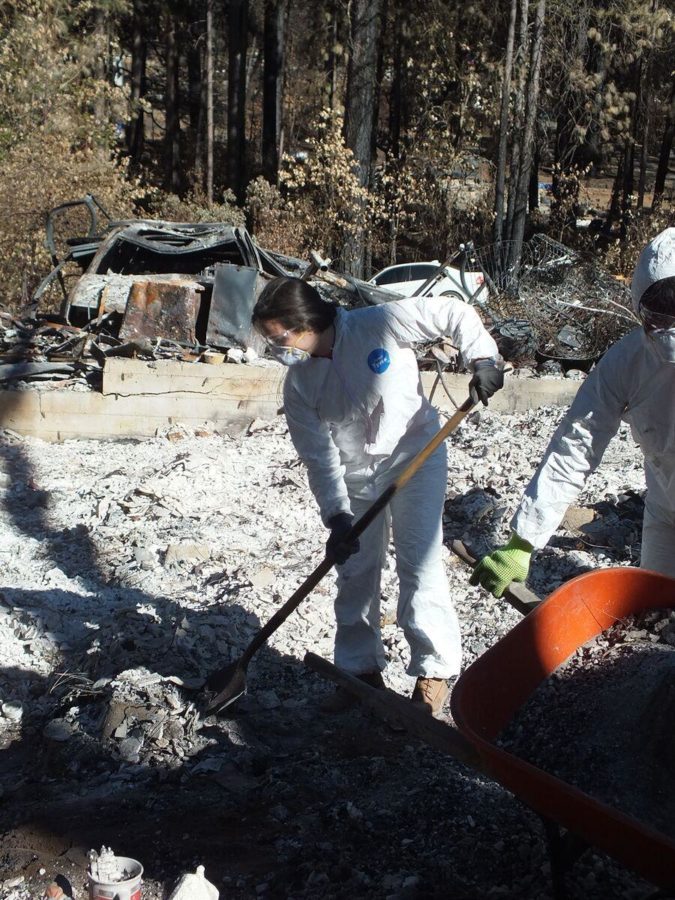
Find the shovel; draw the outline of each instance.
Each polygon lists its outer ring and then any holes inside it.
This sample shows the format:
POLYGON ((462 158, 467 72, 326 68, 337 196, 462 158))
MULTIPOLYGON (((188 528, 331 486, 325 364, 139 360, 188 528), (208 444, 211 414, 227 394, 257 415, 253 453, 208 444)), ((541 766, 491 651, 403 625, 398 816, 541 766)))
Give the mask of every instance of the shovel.
MULTIPOLYGON (((207 689, 216 693, 205 710, 207 715, 216 714, 231 704, 246 692, 246 673, 248 665, 255 654, 316 586, 334 565, 333 557, 326 556, 323 560, 285 603, 258 632, 238 660, 221 668, 210 675, 206 682, 207 689)), ((468 397, 441 429, 413 459, 355 523, 343 538, 345 543, 351 543, 363 533, 368 526, 388 504, 392 498, 413 476, 427 459, 454 430, 471 410, 476 403, 468 397)))

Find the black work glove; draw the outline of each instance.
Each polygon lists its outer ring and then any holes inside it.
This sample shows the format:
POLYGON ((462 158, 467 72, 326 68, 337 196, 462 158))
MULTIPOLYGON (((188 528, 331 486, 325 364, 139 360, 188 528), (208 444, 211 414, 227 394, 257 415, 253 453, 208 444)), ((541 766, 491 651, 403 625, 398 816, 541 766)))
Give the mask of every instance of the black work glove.
POLYGON ((474 374, 469 384, 469 390, 472 401, 476 403, 480 400, 484 406, 488 406, 488 400, 495 392, 503 387, 504 381, 504 374, 502 368, 497 365, 491 360, 479 360, 474 365, 474 374))
POLYGON ((331 530, 330 536, 326 544, 326 556, 338 565, 344 564, 350 556, 358 552, 360 547, 358 538, 348 542, 343 541, 345 537, 351 528, 353 521, 353 516, 346 513, 341 513, 332 517, 328 523, 331 530))

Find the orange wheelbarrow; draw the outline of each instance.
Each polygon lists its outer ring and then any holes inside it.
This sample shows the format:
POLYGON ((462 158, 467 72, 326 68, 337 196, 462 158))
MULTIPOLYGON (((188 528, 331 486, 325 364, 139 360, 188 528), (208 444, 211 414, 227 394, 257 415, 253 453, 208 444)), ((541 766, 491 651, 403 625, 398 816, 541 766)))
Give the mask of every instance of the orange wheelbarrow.
MULTIPOLYGON (((675 890, 675 840, 593 797, 494 744, 498 736, 542 681, 584 644, 623 618, 648 609, 675 608, 675 580, 649 571, 632 568, 615 568, 595 571, 579 576, 559 588, 470 666, 460 677, 451 695, 452 715, 459 729, 479 754, 481 769, 501 783, 545 819, 559 840, 559 825, 567 829, 566 837, 574 836, 601 849, 661 888, 675 890)), ((552 859, 557 896, 562 896, 562 874, 556 867, 555 851, 552 859)))

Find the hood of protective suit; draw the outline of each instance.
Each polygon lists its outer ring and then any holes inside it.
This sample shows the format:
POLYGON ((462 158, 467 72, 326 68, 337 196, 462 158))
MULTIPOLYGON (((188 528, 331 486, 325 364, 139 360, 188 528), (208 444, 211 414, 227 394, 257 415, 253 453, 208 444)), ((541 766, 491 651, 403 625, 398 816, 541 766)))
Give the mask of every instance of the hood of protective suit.
POLYGON ((631 283, 631 290, 633 305, 637 315, 640 299, 646 290, 654 283, 663 279, 675 276, 675 226, 666 229, 654 238, 643 250, 638 260, 631 283))

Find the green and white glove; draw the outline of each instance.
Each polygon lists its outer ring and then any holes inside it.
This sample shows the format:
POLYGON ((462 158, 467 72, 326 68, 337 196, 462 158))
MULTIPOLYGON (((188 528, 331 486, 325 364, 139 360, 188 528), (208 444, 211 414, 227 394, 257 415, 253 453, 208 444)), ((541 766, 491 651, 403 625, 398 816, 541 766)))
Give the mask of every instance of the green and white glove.
POLYGON ((530 543, 522 539, 514 532, 507 544, 499 548, 483 558, 476 565, 470 579, 470 585, 480 584, 494 596, 498 598, 502 596, 507 586, 513 581, 524 582, 528 574, 533 547, 530 543))

